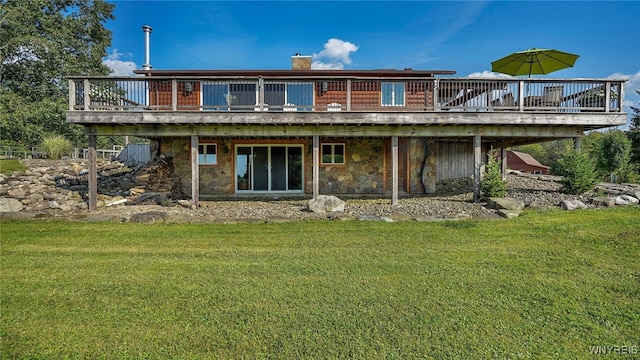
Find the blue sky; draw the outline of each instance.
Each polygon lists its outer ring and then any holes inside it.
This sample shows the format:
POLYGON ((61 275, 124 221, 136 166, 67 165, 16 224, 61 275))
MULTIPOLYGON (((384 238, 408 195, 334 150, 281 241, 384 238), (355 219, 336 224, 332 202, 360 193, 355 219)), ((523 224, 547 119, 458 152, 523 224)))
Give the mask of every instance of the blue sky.
POLYGON ((633 89, 640 89, 640 2, 633 1, 394 1, 146 1, 114 1, 116 19, 105 24, 113 33, 112 45, 105 61, 118 75, 127 75, 144 64, 144 42, 143 25, 152 26, 150 62, 154 69, 163 70, 189 69, 290 69, 292 54, 313 55, 314 68, 331 69, 387 69, 456 70, 456 77, 477 76, 491 77, 491 62, 513 52, 530 48, 552 48, 580 55, 573 68, 565 69, 545 76, 555 78, 628 78, 625 103, 638 105, 639 98, 633 89))

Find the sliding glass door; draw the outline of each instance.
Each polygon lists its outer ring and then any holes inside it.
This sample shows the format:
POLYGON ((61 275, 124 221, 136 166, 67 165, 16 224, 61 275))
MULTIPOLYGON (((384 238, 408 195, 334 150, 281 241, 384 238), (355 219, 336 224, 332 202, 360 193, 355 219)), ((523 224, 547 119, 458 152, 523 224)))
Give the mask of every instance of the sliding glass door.
POLYGON ((303 192, 303 168, 302 145, 236 145, 236 192, 303 192))

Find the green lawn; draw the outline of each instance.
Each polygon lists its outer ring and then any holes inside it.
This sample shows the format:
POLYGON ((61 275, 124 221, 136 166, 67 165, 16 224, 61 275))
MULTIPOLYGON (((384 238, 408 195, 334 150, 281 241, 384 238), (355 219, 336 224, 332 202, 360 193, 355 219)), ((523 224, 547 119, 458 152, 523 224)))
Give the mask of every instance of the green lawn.
POLYGON ((218 225, 148 225, 70 222, 1 222, 1 359, 53 359, 66 358, 155 359, 268 358, 291 359, 462 358, 591 358, 592 347, 619 347, 611 352, 640 352, 640 206, 591 211, 528 213, 513 220, 424 223, 346 222, 317 221, 276 224, 218 225))
POLYGON ((27 169, 28 169, 28 167, 20 162, 20 160, 16 159, 0 159, 0 173, 7 175, 11 175, 14 171, 23 171, 27 169))

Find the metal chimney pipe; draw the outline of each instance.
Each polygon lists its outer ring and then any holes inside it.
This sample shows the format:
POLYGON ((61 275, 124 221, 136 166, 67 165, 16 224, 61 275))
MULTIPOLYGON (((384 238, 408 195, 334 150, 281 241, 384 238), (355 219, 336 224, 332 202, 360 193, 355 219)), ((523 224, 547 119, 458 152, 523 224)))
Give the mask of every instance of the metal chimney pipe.
POLYGON ((152 28, 148 25, 144 25, 142 28, 144 33, 145 33, 145 62, 142 66, 143 70, 150 70, 153 68, 150 64, 150 33, 152 32, 152 28))

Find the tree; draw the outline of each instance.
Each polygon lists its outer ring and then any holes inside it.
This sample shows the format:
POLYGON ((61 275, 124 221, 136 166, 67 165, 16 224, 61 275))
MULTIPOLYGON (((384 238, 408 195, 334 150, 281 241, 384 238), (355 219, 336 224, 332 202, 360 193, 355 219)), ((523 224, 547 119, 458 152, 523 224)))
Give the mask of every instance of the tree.
MULTIPOLYGON (((631 161, 635 167, 635 171, 640 172, 640 103, 638 107, 631 106, 631 108, 634 113, 631 119, 628 133, 627 133, 631 141, 632 148, 631 151, 631 161)), ((636 89, 636 93, 640 96, 640 90, 636 89)))
POLYGON ((596 168, 593 160, 584 152, 580 150, 572 150, 563 157, 558 160, 558 166, 561 170, 563 174, 563 178, 560 182, 563 184, 562 191, 569 194, 581 194, 594 189, 598 181, 596 168))
POLYGON ((77 143, 84 140, 81 127, 66 123, 64 112, 68 106, 68 90, 67 76, 90 76, 109 75, 109 69, 101 63, 111 42, 111 32, 104 27, 105 22, 114 18, 112 14, 114 6, 102 0, 8 0, 0 2, 0 110, 0 130, 4 139, 30 145, 38 144, 45 135, 60 134, 77 143))
POLYGON ((487 197, 504 197, 507 191, 507 186, 506 182, 502 178, 501 166, 501 162, 496 160, 494 155, 490 152, 488 157, 488 161, 486 166, 486 170, 484 176, 481 181, 481 189, 483 194, 487 197))
POLYGON ((600 149, 597 160, 598 168, 604 172, 611 174, 611 177, 617 177, 619 181, 625 179, 625 172, 629 164, 631 151, 631 141, 623 131, 619 130, 611 130, 604 133, 603 132, 600 149))

